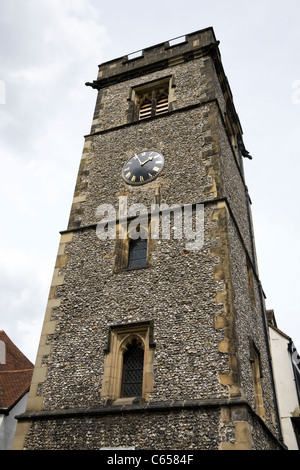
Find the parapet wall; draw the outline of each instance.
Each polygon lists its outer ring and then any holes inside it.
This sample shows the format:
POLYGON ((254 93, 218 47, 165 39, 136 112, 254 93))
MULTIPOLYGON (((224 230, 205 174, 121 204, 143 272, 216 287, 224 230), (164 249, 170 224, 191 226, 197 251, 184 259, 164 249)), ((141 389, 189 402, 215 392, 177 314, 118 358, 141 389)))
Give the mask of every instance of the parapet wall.
POLYGON ((98 74, 97 80, 90 83, 85 84, 98 89, 116 83, 120 81, 134 78, 142 74, 153 72, 184 61, 191 60, 198 57, 203 49, 218 44, 212 28, 208 28, 162 43, 158 44, 113 60, 100 64, 98 74))

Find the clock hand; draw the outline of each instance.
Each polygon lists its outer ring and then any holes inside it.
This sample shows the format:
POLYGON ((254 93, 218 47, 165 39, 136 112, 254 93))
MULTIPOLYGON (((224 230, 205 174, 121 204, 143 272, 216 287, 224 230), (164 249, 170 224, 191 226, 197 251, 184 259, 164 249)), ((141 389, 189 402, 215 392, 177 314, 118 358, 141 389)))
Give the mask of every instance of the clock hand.
POLYGON ((135 156, 139 162, 141 166, 144 164, 142 163, 136 153, 135 156))
POLYGON ((142 163, 141 162, 141 166, 145 165, 147 162, 152 160, 153 158, 154 157, 149 157, 147 160, 142 163))

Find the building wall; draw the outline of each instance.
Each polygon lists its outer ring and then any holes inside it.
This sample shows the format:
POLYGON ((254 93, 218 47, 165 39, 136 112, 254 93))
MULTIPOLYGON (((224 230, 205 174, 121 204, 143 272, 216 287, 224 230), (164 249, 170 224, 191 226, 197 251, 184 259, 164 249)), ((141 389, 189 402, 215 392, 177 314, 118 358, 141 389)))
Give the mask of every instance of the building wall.
MULTIPOLYGON (((141 448, 196 448, 278 448, 273 397, 262 321, 263 309, 260 301, 249 229, 246 193, 237 152, 224 130, 224 100, 212 59, 200 57, 140 77, 116 83, 99 91, 92 129, 95 133, 86 137, 68 228, 61 238, 29 401, 27 413, 41 413, 45 420, 21 423, 26 431, 25 448, 66 448, 126 446, 141 448), (115 263, 119 253, 115 240, 100 240, 96 235, 97 209, 100 204, 111 204, 118 210, 119 196, 127 197, 128 206, 137 202, 149 208, 159 194, 161 203, 170 205, 203 203, 204 207, 204 244, 201 250, 187 250, 185 239, 153 240, 149 242, 149 266, 145 269, 115 271, 115 263), (101 392, 110 325, 132 324, 151 320, 153 327, 154 355, 153 382, 143 404, 125 406, 117 416, 116 409, 101 392), (136 123, 127 123, 128 97, 132 86, 173 74, 175 96, 171 112, 158 118, 136 123), (122 166, 134 153, 146 149, 155 149, 165 156, 165 169, 157 179, 147 185, 133 188, 125 184, 121 177, 122 166), (261 355, 266 422, 259 418, 255 411, 251 365, 251 340, 255 341, 261 355), (249 294, 248 269, 253 277, 253 300, 249 294), (61 417, 54 420, 58 409, 61 417), (43 431, 47 425, 47 436, 43 431)), ((104 65, 103 72, 117 69, 119 62, 104 65)))
POLYGON ((108 413, 100 416, 96 414, 69 417, 65 416, 60 419, 44 419, 31 425, 32 431, 24 449, 78 450, 82 449, 91 450, 99 450, 103 448, 133 447, 137 450, 186 450, 243 450, 250 449, 249 444, 251 432, 253 433, 253 447, 258 450, 278 450, 278 444, 264 429, 242 411, 242 417, 239 409, 232 411, 232 416, 227 422, 225 415, 229 414, 219 407, 203 407, 188 410, 167 408, 154 413, 145 411, 130 413, 108 413), (251 427, 247 424, 251 421, 251 427), (231 421, 232 417, 236 421, 231 421))
POLYGON ((28 393, 26 393, 10 411, 7 415, 0 415, 0 450, 11 450, 12 448, 15 433, 17 424, 16 416, 24 412, 25 411, 28 397, 28 393))
POLYGON ((294 415, 296 417, 300 415, 299 404, 297 393, 295 386, 295 380, 290 356, 288 349, 289 338, 279 332, 271 326, 269 329, 274 367, 274 371, 281 421, 284 441, 289 450, 299 450, 298 444, 291 419, 294 415))

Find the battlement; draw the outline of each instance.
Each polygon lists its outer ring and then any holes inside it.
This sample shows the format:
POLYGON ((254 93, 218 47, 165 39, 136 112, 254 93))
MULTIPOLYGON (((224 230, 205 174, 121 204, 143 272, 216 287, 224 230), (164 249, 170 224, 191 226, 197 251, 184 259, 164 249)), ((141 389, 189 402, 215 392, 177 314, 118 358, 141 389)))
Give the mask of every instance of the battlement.
POLYGON ((186 61, 195 59, 201 56, 211 48, 215 48, 218 44, 212 27, 211 27, 191 33, 135 52, 119 58, 100 64, 98 74, 97 80, 91 83, 87 82, 86 85, 94 88, 99 89, 112 84, 137 77, 146 73, 150 73, 167 67, 179 64, 186 61))

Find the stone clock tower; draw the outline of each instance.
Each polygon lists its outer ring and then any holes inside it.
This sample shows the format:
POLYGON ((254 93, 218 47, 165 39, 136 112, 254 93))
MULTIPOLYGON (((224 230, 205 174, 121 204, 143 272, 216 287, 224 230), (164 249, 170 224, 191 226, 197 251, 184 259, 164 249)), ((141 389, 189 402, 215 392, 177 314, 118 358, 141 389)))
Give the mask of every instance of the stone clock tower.
POLYGON ((281 448, 265 314, 264 297, 257 270, 248 193, 244 178, 243 157, 250 157, 243 144, 242 131, 222 65, 217 42, 212 27, 186 35, 180 40, 157 44, 138 53, 100 64, 97 80, 87 84, 97 91, 97 100, 90 134, 86 135, 68 226, 62 232, 26 412, 19 417, 14 449, 101 449, 106 448, 163 449, 272 449, 281 448))

